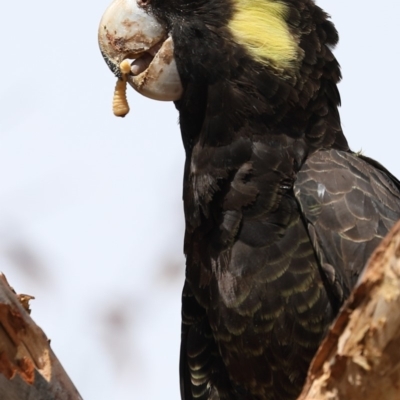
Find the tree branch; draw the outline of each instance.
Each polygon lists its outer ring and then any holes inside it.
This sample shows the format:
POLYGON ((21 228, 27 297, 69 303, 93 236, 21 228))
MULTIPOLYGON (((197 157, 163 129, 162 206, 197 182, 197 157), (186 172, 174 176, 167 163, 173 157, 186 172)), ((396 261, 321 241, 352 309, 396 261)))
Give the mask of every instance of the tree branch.
POLYGON ((0 399, 9 400, 82 400, 79 394, 51 349, 47 338, 41 329, 34 323, 29 314, 29 303, 30 296, 22 295, 17 296, 8 283, 4 275, 0 274, 0 399))

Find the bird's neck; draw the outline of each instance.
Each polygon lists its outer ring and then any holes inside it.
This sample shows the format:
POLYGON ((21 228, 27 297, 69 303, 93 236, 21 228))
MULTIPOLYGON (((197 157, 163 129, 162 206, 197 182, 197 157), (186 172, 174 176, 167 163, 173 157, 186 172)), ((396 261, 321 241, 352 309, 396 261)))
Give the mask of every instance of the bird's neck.
POLYGON ((256 82, 250 84, 242 79, 230 81, 223 81, 210 85, 197 85, 189 84, 182 99, 176 105, 180 114, 180 122, 183 141, 187 154, 191 153, 193 148, 197 143, 202 146, 215 147, 226 146, 234 142, 241 137, 246 137, 253 141, 267 141, 271 138, 275 138, 285 136, 291 139, 303 142, 305 151, 309 153, 321 149, 335 148, 346 151, 350 150, 342 130, 338 109, 340 98, 335 83, 328 81, 319 82, 320 88, 310 97, 306 88, 300 90, 284 81, 268 75, 258 75, 256 82))
MULTIPOLYGON (((336 104, 329 99, 319 95, 308 101, 306 109, 302 108, 301 98, 293 99, 278 86, 272 87, 273 81, 266 84, 264 92, 271 86, 275 95, 261 97, 260 86, 254 85, 245 89, 238 86, 237 82, 224 81, 210 85, 188 86, 183 97, 176 105, 180 113, 180 123, 186 154, 184 185, 184 199, 187 228, 187 232, 194 232, 197 227, 218 222, 218 216, 213 215, 213 211, 224 209, 225 195, 235 183, 235 179, 246 182, 256 179, 262 180, 262 185, 269 187, 268 196, 274 197, 283 188, 292 187, 296 174, 309 154, 319 149, 337 148, 348 152, 348 145, 341 128, 336 104)), ((239 195, 241 207, 254 202, 256 193, 244 194, 239 195)))

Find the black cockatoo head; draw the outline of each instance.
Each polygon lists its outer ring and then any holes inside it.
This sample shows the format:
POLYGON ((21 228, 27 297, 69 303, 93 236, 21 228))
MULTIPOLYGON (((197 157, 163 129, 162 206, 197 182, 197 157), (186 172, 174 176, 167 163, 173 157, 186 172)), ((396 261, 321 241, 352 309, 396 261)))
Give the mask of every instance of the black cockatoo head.
MULTIPOLYGON (((138 92, 153 99, 175 101, 181 115, 182 128, 182 112, 191 106, 203 109, 186 119, 203 120, 207 107, 201 103, 225 104, 224 120, 239 125, 242 118, 262 120, 267 129, 283 131, 297 131, 309 137, 313 147, 329 146, 338 140, 336 133, 329 135, 328 126, 336 132, 341 131, 337 108, 340 98, 336 85, 340 78, 340 68, 331 51, 338 39, 337 33, 325 12, 315 5, 314 0, 114 0, 103 16, 99 29, 99 43, 104 58, 114 74, 121 77, 120 63, 128 58, 131 66, 127 80, 138 92)), ((340 137, 337 147, 348 148, 345 140, 340 137)))
POLYGON ((251 65, 253 69, 266 68, 287 81, 293 81, 303 73, 311 72, 304 68, 301 72, 302 64, 307 64, 309 70, 323 60, 327 62, 333 59, 326 45, 335 45, 337 41, 337 33, 332 24, 326 20, 326 14, 310 0, 288 0, 284 2, 275 0, 115 0, 106 11, 101 21, 99 29, 99 41, 101 50, 109 66, 118 76, 120 63, 125 59, 132 59, 132 75, 129 81, 135 89, 150 97, 162 100, 177 100, 182 93, 181 84, 194 81, 211 84, 220 79, 227 79, 239 74, 238 70, 251 65), (146 74, 151 74, 156 82, 152 82, 152 94, 142 90, 146 74))

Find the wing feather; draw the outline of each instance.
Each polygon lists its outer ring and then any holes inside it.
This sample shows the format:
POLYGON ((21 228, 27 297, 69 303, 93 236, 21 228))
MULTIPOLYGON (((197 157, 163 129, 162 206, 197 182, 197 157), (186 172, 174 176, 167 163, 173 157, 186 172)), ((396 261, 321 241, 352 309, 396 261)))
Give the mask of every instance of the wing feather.
POLYGON ((351 291, 370 255, 388 231, 400 217, 400 194, 397 181, 379 164, 369 159, 360 157, 355 154, 336 150, 317 151, 307 159, 298 174, 293 188, 307 226, 311 240, 327 282, 339 306, 351 291))

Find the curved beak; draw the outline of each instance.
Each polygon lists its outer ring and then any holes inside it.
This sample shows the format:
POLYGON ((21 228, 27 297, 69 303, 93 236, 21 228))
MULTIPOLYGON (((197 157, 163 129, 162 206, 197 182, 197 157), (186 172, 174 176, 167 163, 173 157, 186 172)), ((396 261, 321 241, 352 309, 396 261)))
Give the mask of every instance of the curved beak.
POLYGON ((161 24, 148 12, 138 4, 137 0, 114 0, 104 14, 101 20, 98 33, 98 39, 101 52, 107 64, 111 70, 118 78, 122 78, 120 67, 121 62, 125 60, 132 61, 129 73, 125 75, 128 83, 137 91, 147 97, 158 100, 171 101, 177 100, 181 97, 183 89, 174 57, 174 48, 173 41, 161 24))

